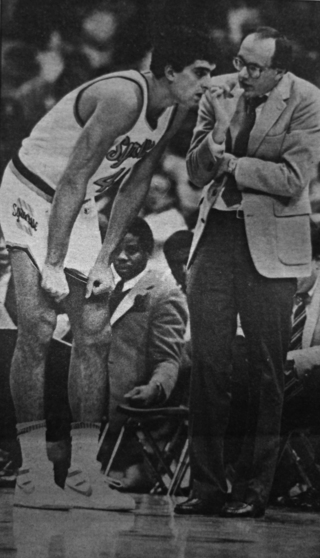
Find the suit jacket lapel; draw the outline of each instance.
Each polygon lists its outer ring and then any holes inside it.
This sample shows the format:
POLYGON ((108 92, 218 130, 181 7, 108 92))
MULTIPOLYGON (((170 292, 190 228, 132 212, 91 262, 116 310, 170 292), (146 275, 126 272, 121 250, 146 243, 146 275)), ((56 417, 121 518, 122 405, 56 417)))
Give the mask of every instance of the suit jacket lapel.
POLYGON ((149 290, 153 288, 154 284, 154 276, 151 270, 148 270, 144 276, 140 280, 128 293, 122 300, 116 309, 111 317, 110 322, 111 327, 117 321, 125 314, 134 306, 136 296, 146 294, 149 290))
POLYGON ((285 74, 279 83, 271 92, 268 99, 263 107, 260 115, 250 135, 248 147, 248 155, 253 156, 262 142, 264 138, 275 123, 287 105, 286 101, 290 96, 290 86, 291 80, 289 74, 285 74))
POLYGON ((307 348, 311 346, 313 336, 316 325, 319 317, 320 309, 320 274, 317 279, 314 293, 307 313, 307 317, 303 333, 302 344, 302 348, 307 348))

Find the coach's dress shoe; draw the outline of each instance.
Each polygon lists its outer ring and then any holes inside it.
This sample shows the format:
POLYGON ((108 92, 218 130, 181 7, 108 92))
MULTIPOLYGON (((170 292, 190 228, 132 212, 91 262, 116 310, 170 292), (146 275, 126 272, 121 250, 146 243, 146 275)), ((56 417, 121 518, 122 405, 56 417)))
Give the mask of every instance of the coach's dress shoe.
POLYGON ((250 504, 243 502, 234 501, 229 503, 225 504, 221 511, 221 516, 229 518, 240 518, 238 519, 247 518, 262 518, 265 514, 265 509, 262 507, 254 504, 250 504))
POLYGON ((176 514, 185 515, 216 515, 220 513, 222 505, 218 505, 210 500, 192 497, 187 500, 175 506, 174 511, 176 514))

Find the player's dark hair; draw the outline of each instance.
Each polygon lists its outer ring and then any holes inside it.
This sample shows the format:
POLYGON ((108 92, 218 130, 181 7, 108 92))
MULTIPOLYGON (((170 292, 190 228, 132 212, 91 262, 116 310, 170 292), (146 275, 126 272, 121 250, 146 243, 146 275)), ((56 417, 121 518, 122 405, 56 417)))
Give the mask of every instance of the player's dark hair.
POLYGON ((136 217, 131 224, 127 232, 138 238, 139 244, 142 250, 150 255, 153 251, 154 245, 154 240, 152 232, 150 227, 146 221, 140 217, 136 217))
POLYGON ((274 28, 265 26, 266 27, 259 27, 254 31, 249 33, 247 36, 252 34, 256 35, 259 39, 275 39, 275 51, 271 63, 273 68, 275 68, 288 71, 292 65, 293 55, 293 51, 292 46, 290 42, 287 37, 282 34, 274 28))
POLYGON ((181 26, 177 27, 172 27, 156 33, 153 43, 152 59, 150 68, 156 78, 160 78, 164 76, 165 67, 170 64, 176 72, 180 72, 187 66, 198 60, 204 60, 213 64, 215 58, 214 51, 213 42, 208 34, 197 29, 181 26))

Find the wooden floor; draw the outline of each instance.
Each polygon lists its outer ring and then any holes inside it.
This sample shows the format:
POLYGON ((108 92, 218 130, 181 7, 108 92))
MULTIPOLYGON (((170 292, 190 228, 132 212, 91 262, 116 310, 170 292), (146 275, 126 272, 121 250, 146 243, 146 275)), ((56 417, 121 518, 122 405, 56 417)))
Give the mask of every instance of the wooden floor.
POLYGON ((198 558, 202 557, 237 558, 320 558, 320 514, 300 513, 282 510, 269 509, 264 519, 229 520, 213 517, 179 517, 173 515, 173 501, 166 497, 152 496, 134 496, 137 503, 136 511, 127 513, 75 510, 67 512, 44 511, 21 508, 12 508, 13 490, 3 489, 0 492, 0 557, 29 558, 198 558))

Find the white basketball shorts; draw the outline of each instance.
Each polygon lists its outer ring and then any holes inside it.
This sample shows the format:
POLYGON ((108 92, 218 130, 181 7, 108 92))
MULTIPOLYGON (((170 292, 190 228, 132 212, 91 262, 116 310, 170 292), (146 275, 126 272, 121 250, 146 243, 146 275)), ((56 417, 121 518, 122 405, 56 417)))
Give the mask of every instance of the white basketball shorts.
MULTIPOLYGON (((48 225, 51 205, 50 197, 20 174, 14 165, 10 163, 4 174, 0 190, 0 223, 6 243, 8 248, 21 248, 26 250, 33 262, 41 271, 45 260, 47 249, 48 225)), ((88 275, 95 262, 102 245, 98 222, 98 215, 94 199, 88 199, 83 204, 73 228, 65 261, 65 269, 73 275, 85 279, 88 275)))

